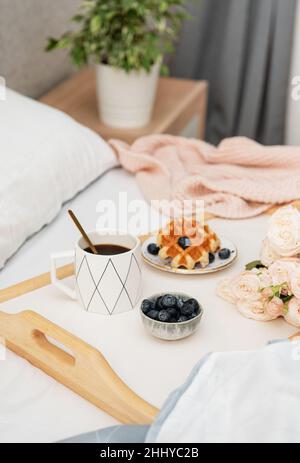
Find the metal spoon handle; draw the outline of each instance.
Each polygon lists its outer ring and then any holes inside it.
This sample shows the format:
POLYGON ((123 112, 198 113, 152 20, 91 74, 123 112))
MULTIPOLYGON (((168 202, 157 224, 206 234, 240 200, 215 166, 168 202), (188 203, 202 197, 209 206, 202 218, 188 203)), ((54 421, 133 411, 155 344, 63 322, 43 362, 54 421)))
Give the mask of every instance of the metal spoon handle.
POLYGON ((68 210, 68 212, 71 218, 78 229, 83 237, 86 241, 94 254, 98 254, 97 250, 93 243, 92 243, 90 239, 72 210, 68 210))

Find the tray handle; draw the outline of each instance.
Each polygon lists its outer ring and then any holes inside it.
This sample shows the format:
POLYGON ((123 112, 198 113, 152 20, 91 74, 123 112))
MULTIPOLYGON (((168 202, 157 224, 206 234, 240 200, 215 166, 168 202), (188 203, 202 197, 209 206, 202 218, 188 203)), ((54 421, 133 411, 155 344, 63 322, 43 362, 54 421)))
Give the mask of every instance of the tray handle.
POLYGON ((137 395, 119 378, 99 351, 80 339, 33 311, 28 310, 13 315, 0 312, 0 334, 4 339, 8 348, 72 390, 115 418, 120 422, 126 424, 150 424, 154 419, 158 410, 137 395))

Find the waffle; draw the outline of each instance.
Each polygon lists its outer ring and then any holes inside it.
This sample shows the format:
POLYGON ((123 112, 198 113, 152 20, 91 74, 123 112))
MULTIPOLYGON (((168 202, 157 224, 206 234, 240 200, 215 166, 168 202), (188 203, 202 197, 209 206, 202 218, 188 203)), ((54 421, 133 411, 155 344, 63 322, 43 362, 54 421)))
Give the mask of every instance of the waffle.
POLYGON ((216 234, 211 230, 207 224, 201 224, 195 221, 195 219, 185 219, 182 221, 173 221, 169 223, 165 229, 160 230, 157 236, 157 244, 160 248, 159 257, 164 260, 169 258, 171 261, 171 266, 174 268, 182 267, 191 270, 195 268, 196 264, 200 264, 202 268, 206 267, 209 263, 209 253, 215 253, 220 247, 220 241, 216 234), (184 249, 178 244, 178 240, 183 237, 189 237, 190 245, 184 249))

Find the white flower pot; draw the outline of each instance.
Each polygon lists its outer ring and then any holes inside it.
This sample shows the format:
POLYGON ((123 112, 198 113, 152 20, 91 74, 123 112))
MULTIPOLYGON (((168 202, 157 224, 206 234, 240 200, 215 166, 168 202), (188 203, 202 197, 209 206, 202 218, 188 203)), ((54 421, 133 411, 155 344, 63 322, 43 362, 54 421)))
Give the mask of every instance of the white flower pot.
POLYGON ((156 94, 161 61, 159 60, 153 67, 149 74, 145 71, 133 71, 127 74, 124 70, 105 65, 96 65, 97 79, 97 87, 99 110, 100 116, 103 123, 109 126, 119 128, 137 128, 145 126, 150 122, 156 94))

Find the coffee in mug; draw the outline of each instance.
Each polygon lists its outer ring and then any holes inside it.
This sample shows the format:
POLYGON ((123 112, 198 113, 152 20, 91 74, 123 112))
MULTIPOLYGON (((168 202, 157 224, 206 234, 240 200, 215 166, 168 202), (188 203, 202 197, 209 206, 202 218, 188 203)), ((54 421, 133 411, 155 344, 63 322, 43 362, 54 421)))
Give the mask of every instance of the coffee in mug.
POLYGON ((141 291, 141 271, 139 261, 139 253, 140 243, 139 239, 129 234, 121 234, 116 231, 107 230, 101 232, 93 231, 88 234, 91 241, 96 244, 98 254, 94 254, 82 237, 75 243, 75 250, 51 255, 51 280, 53 284, 71 298, 79 300, 85 311, 108 315, 113 315, 132 310, 136 305, 139 299, 141 291), (57 279, 57 261, 71 256, 75 261, 75 288, 71 289, 63 282, 57 279))
MULTIPOLYGON (((96 249, 98 254, 103 255, 115 255, 124 253, 130 251, 130 249, 126 247, 113 244, 97 244, 99 245, 94 245, 96 249)), ((92 248, 88 247, 84 250, 89 253, 93 253, 92 248)))

